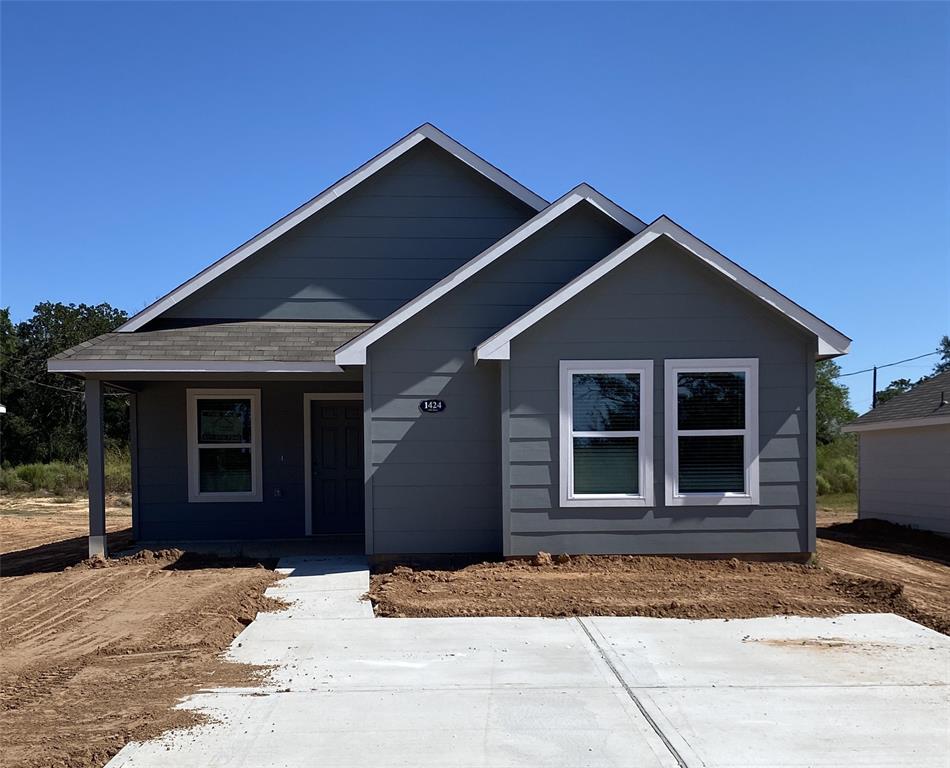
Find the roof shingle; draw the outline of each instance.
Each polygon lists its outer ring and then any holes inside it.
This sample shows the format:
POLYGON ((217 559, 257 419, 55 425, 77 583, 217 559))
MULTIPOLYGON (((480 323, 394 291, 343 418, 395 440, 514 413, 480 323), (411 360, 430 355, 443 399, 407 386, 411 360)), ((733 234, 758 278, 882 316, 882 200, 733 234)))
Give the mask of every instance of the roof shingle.
POLYGON ((942 394, 950 399, 950 371, 930 377, 917 384, 910 390, 896 396, 859 417, 847 426, 852 427, 910 419, 945 418, 950 417, 950 406, 941 404, 942 394))
POLYGON ((218 361, 332 362, 337 348, 372 327, 373 323, 331 322, 282 322, 253 321, 220 323, 156 330, 104 334, 54 356, 51 360, 90 361, 96 360, 121 361, 205 360, 218 361))

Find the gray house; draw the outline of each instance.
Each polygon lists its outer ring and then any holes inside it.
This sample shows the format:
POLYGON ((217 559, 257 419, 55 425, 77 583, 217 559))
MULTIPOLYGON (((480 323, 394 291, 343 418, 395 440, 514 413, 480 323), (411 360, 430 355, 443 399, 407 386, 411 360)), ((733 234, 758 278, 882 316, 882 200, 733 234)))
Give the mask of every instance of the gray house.
POLYGON ((847 353, 849 339, 664 216, 648 224, 583 183, 550 204, 428 123, 133 317, 123 327, 51 358, 48 370, 86 378, 89 439, 91 552, 104 551, 101 400, 104 385, 132 393, 134 535, 149 542, 347 537, 368 554, 585 552, 797 555, 814 551, 815 439, 814 361, 847 353))
POLYGON ((909 391, 896 396, 858 418, 842 431, 858 434, 859 452, 859 477, 858 510, 859 518, 875 518, 950 535, 950 383, 950 371, 925 379, 909 391))

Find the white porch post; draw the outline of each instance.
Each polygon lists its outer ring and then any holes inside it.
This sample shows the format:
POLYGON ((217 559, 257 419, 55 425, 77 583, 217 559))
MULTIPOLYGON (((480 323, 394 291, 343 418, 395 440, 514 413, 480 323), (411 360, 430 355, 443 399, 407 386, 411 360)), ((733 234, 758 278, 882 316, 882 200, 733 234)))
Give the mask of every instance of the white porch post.
POLYGON ((89 557, 105 557, 107 553, 105 510, 104 461, 103 404, 102 381, 94 379, 87 379, 85 383, 86 426, 87 442, 89 524, 89 557))

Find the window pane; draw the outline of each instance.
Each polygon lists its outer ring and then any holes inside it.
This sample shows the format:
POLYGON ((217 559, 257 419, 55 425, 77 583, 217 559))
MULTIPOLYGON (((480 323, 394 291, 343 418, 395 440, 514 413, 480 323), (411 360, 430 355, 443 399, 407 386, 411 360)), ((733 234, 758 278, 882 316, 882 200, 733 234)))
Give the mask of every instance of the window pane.
POLYGON ((198 443, 251 443, 251 399, 232 399, 197 399, 198 443))
POLYGON ((640 375, 636 373, 604 374, 572 374, 573 406, 573 431, 635 431, 640 429, 639 411, 640 407, 640 375))
POLYGON ((745 372, 719 372, 715 373, 678 373, 678 428, 683 430, 692 429, 742 429, 745 425, 745 372))
POLYGON ((574 480, 574 494, 637 494, 639 490, 638 438, 601 438, 573 438, 574 480))
POLYGON ((250 492, 252 488, 251 450, 246 448, 201 448, 199 452, 199 492, 250 492))
POLYGON ((679 474, 679 491, 684 493, 701 492, 719 493, 744 491, 744 438, 740 436, 686 436, 678 438, 679 474))

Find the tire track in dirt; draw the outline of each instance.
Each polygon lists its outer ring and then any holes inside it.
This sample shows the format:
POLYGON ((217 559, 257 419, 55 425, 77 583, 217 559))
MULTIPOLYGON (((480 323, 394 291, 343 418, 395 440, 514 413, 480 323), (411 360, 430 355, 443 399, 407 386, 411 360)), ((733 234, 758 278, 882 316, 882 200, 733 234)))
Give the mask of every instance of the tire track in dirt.
POLYGON ((201 719, 193 713, 173 709, 177 700, 207 685, 253 685, 259 673, 255 668, 221 661, 219 654, 258 611, 279 608, 277 601, 262 597, 265 589, 279 577, 270 570, 249 562, 193 561, 179 569, 181 552, 164 552, 157 556, 147 553, 102 565, 90 562, 59 572, 0 578, 0 604, 4 607, 0 630, 4 657, 0 686, 0 750, 4 767, 37 768, 63 764, 76 768, 101 766, 129 740, 150 738, 170 728, 187 726, 201 719))

